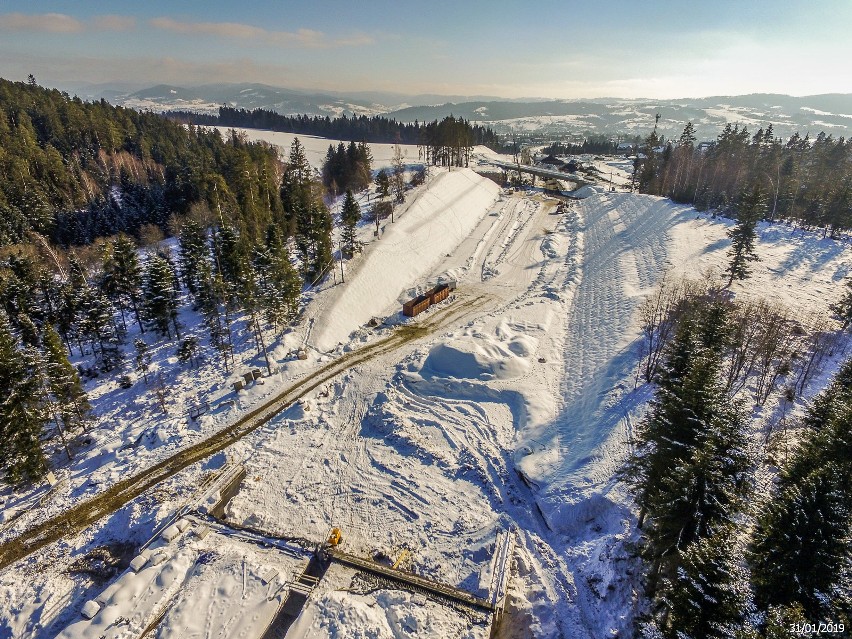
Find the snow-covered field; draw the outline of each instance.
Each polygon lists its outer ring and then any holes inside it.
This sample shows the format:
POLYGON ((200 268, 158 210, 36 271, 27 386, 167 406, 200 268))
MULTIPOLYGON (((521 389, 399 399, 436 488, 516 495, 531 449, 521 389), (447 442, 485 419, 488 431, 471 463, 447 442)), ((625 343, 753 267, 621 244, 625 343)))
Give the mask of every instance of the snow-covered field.
MULTIPOLYGON (((336 148, 340 141, 312 136, 245 128, 213 127, 225 135, 232 129, 237 131, 251 141, 263 141, 278 147, 285 160, 293 141, 296 137, 304 147, 306 157, 310 164, 317 169, 321 168, 330 144, 336 148)), ((369 143, 369 147, 372 155, 374 170, 390 167, 394 156, 394 144, 369 143)), ((408 164, 422 164, 423 160, 418 156, 418 147, 414 145, 400 145, 404 160, 408 164)), ((348 140, 343 143, 348 144, 348 140)))
MULTIPOLYGON (((329 145, 336 147, 342 141, 313 136, 238 127, 225 127, 218 126, 212 127, 220 131, 224 137, 231 130, 235 130, 251 141, 263 141, 278 147, 282 156, 285 161, 294 139, 298 138, 305 150, 306 158, 313 167, 320 169, 325 160, 329 145)), ((372 166, 374 171, 391 167, 395 152, 395 144, 368 143, 372 157, 372 166)), ((423 165, 423 160, 417 145, 400 144, 404 162, 408 165, 423 165)), ((504 159, 508 157, 499 154, 484 146, 477 146, 472 150, 475 156, 491 158, 498 157, 504 159)), ((347 146, 350 141, 343 141, 347 146)))
MULTIPOLYGON (((291 557, 218 532, 201 541, 186 533, 167 543, 163 562, 108 584, 66 570, 72 562, 107 542, 125 540, 137 546, 191 495, 194 486, 229 460, 243 460, 248 474, 224 513, 228 521, 274 536, 322 541, 333 525, 342 528, 346 552, 393 561, 405 555, 413 573, 487 597, 497 534, 514 529, 517 542, 508 606, 499 637, 593 637, 631 636, 636 568, 625 547, 636 528, 628 497, 612 476, 625 452, 629 428, 642 414, 651 390, 633 383, 640 350, 637 308, 666 273, 697 275, 724 267, 729 223, 658 198, 624 193, 595 194, 556 215, 556 201, 531 192, 508 195, 471 171, 435 171, 375 241, 365 226, 366 250, 346 265, 346 284, 325 285, 311 295, 301 324, 272 348, 281 372, 241 396, 236 407, 148 445, 138 458, 118 445, 88 462, 101 479, 96 488, 77 488, 50 502, 52 512, 209 434, 321 363, 386 335, 399 323, 422 328, 400 346, 357 363, 215 458, 191 467, 99 523, 0 572, 0 636, 55 636, 71 623, 67 636, 139 636, 139 629, 157 637, 258 636, 277 605, 274 572, 288 576, 302 564, 291 557), (398 314, 399 299, 434 284, 440 277, 458 282, 454 296, 410 321, 398 314), (79 610, 106 587, 115 605, 84 624, 79 610), (287 359, 286 351, 305 343, 312 351, 309 361, 287 359), (375 329, 365 325, 374 316, 381 320, 375 329)), ((333 564, 287 637, 488 637, 489 627, 444 604, 404 590, 365 587, 355 572, 333 564)), ((767 297, 802 312, 825 312, 852 264, 847 244, 778 225, 762 225, 753 279, 731 287, 735 294, 767 297)), ((324 155, 329 142, 302 139, 313 163, 324 155)), ((132 439, 131 425, 115 424, 118 441, 132 439)), ((34 515, 3 532, 8 537, 39 519, 34 515)), ((278 144, 289 147, 286 134, 261 134, 278 144)))

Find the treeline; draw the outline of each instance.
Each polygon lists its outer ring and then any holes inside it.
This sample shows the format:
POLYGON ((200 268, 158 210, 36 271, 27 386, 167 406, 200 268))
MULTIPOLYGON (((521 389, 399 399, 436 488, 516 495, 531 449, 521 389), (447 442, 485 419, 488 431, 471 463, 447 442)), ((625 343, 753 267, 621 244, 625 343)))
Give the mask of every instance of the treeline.
POLYGON ((359 191, 368 187, 372 181, 372 158, 369 148, 365 142, 357 144, 351 141, 347 147, 341 141, 336 148, 330 144, 321 172, 323 184, 331 193, 341 193, 347 190, 359 191))
MULTIPOLYGON (((424 151, 426 162, 435 165, 464 167, 468 166, 473 146, 486 143, 478 139, 476 130, 480 127, 472 127, 465 119, 449 116, 438 122, 437 120, 422 127, 420 144, 424 151)), ((485 144, 493 148, 498 148, 489 144, 485 144)), ((494 145, 498 144, 494 138, 494 145)))
POLYGON ((689 122, 677 141, 665 141, 654 131, 644 140, 635 169, 635 184, 641 192, 666 196, 678 202, 693 204, 699 210, 715 209, 725 214, 737 215, 743 199, 757 200, 760 218, 771 220, 786 220, 808 228, 821 227, 833 235, 852 228, 852 141, 821 133, 814 139, 795 134, 785 142, 774 136, 771 125, 751 135, 746 128, 728 124, 709 148, 698 150, 693 124, 689 122))
MULTIPOLYGON (((348 141, 416 145, 423 143, 423 131, 431 125, 437 126, 437 119, 432 123, 406 123, 380 116, 350 116, 343 115, 339 117, 298 115, 289 116, 263 109, 250 110, 221 106, 218 116, 181 111, 166 112, 165 116, 183 123, 210 126, 241 127, 316 136, 348 141)), ((489 128, 471 124, 459 118, 466 123, 475 145, 483 145, 496 150, 500 145, 496 134, 489 128)))
POLYGON ((636 136, 632 139, 612 140, 611 137, 604 134, 593 134, 578 144, 555 142, 543 149, 543 154, 558 155, 602 154, 617 154, 619 142, 630 142, 638 146, 641 142, 641 136, 636 136))
POLYGON ((268 223, 282 220, 283 212, 279 189, 282 167, 275 150, 267 145, 247 142, 234 135, 225 141, 218 132, 185 127, 161 117, 113 106, 103 101, 90 103, 31 83, 11 82, 0 78, 0 246, 22 242, 32 230, 63 246, 86 244, 99 237, 123 233, 139 238, 144 227, 152 224, 168 234, 170 217, 188 214, 195 204, 222 211, 224 218, 252 237, 262 238, 268 223))
POLYGON ((735 302, 722 291, 701 283, 668 283, 644 305, 642 315, 647 345, 640 373, 658 386, 649 414, 637 428, 630 459, 622 471, 638 505, 641 540, 637 551, 645 564, 646 615, 639 622, 641 636, 677 639, 739 637, 748 638, 789 636, 794 625, 826 620, 850 626, 852 565, 852 455, 852 361, 843 366, 834 383, 821 394, 801 421, 801 444, 788 441, 788 431, 766 433, 763 443, 754 441, 744 395, 760 406, 774 393, 784 414, 834 349, 837 332, 824 323, 810 321, 763 302, 735 302), (766 500, 755 491, 757 467, 765 463, 781 466, 780 477, 766 500), (761 458, 761 446, 772 452, 769 460, 761 458))

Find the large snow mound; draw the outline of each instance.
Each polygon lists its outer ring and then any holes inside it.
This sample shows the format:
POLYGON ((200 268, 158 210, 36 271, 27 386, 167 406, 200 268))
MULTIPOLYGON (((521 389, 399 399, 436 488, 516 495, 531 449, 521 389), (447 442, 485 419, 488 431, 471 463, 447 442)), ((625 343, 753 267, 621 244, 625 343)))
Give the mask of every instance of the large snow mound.
POLYGON ((373 317, 389 311, 398 304, 400 293, 428 276, 447 254, 453 251, 473 230, 499 197, 500 187, 466 168, 438 174, 395 223, 386 225, 384 235, 368 249, 354 273, 350 275, 318 321, 312 336, 313 345, 320 350, 330 350, 340 342, 346 342, 350 333, 373 317))
POLYGON ((380 590, 367 595, 344 592, 330 592, 315 600, 311 600, 288 634, 295 639, 397 639, 401 637, 458 637, 462 639, 472 639, 483 634, 483 628, 470 627, 463 616, 455 614, 423 596, 400 591, 380 590))
POLYGON ((604 190, 600 187, 589 185, 585 185, 572 193, 573 197, 584 199, 604 192, 604 190))
POLYGON ((538 340, 524 332, 522 327, 502 320, 494 333, 484 333, 470 328, 458 337, 436 344, 430 351, 424 365, 424 372, 430 372, 438 376, 482 380, 516 378, 529 371, 531 357, 537 350, 538 340))

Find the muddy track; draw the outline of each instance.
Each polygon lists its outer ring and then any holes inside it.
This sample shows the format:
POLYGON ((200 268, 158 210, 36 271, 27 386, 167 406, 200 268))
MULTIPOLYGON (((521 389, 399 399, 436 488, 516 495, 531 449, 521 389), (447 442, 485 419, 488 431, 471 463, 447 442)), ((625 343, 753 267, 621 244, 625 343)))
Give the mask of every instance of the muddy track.
POLYGON ((340 357, 295 382, 267 402, 244 415, 237 421, 198 443, 189 447, 129 478, 122 480, 103 492, 71 508, 63 513, 34 526, 15 538, 0 546, 0 570, 45 546, 66 537, 80 532, 99 519, 114 512, 151 488, 189 466, 229 447, 273 418, 303 396, 346 370, 377 356, 434 333, 470 312, 492 300, 491 296, 484 294, 466 296, 457 294, 457 300, 446 307, 428 315, 422 321, 397 327, 391 335, 340 357))

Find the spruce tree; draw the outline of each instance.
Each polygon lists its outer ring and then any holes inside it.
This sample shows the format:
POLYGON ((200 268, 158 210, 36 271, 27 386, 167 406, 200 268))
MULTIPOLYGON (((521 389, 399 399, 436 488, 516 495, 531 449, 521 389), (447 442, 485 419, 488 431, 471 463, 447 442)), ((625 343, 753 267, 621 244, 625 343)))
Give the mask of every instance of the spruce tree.
POLYGON ((852 403, 850 399, 849 380, 852 363, 847 361, 834 381, 813 404, 803 422, 808 430, 789 462, 782 470, 777 492, 760 511, 753 536, 750 555, 753 585, 757 602, 763 606, 801 606, 809 618, 817 617, 832 618, 852 612, 852 403))
POLYGON ((173 327, 177 337, 180 337, 179 326, 177 318, 178 301, 176 291, 176 281, 173 267, 167 256, 158 253, 149 259, 144 284, 144 310, 146 318, 160 335, 171 338, 173 327))
POLYGON ((634 452, 622 472, 622 477, 631 485, 638 505, 645 543, 642 553, 649 565, 648 580, 649 594, 657 597, 661 577, 670 583, 680 566, 680 556, 691 544, 710 537, 722 527, 730 524, 749 488, 750 459, 746 449, 745 418, 741 408, 727 399, 720 377, 720 354, 726 339, 725 307, 718 300, 694 304, 697 309, 681 318, 675 338, 667 350, 667 357, 651 412, 638 429, 634 452))
POLYGON ((199 309, 210 334, 210 343, 221 355, 224 370, 228 373, 233 362, 234 354, 231 333, 228 305, 225 301, 227 294, 227 285, 222 278, 220 273, 214 272, 211 264, 205 261, 200 265, 199 288, 199 309))
POLYGON ((91 407, 77 371, 70 363, 65 350, 56 331, 48 324, 44 331, 43 341, 48 389, 55 403, 57 416, 63 423, 58 425, 67 432, 71 432, 84 425, 91 411, 91 407))
POLYGON ((116 305, 120 312, 123 330, 127 329, 123 305, 117 287, 115 272, 114 247, 112 243, 107 242, 102 245, 102 253, 101 257, 102 263, 102 271, 99 284, 99 288, 114 305, 116 305))
POLYGON ((134 340, 135 356, 135 369, 137 373, 142 375, 147 387, 148 381, 148 374, 150 370, 150 365, 152 361, 152 356, 148 345, 142 338, 138 338, 134 340))
POLYGON ((198 340, 195 336, 189 336, 182 340, 177 352, 177 358, 180 363, 189 363, 191 368, 196 368, 200 360, 199 356, 200 346, 198 340))
POLYGON ((79 329, 82 337, 88 340, 95 358, 95 363, 100 370, 107 372, 114 370, 121 362, 120 337, 119 331, 115 321, 115 310, 107 297, 99 290, 87 285, 80 298, 80 312, 79 329))
POLYGON ((255 267, 259 277, 259 301, 267 320, 275 326, 283 325, 295 318, 298 308, 298 302, 301 291, 301 282, 298 274, 291 264, 288 252, 276 226, 270 225, 268 229, 264 249, 256 252, 255 267))
POLYGON ((733 529, 729 526, 721 528, 713 535, 690 544, 682 555, 681 563, 674 576, 665 585, 662 603, 666 612, 660 629, 664 637, 674 639, 727 639, 734 636, 742 626, 747 607, 746 578, 745 571, 730 550, 734 544, 733 529))
POLYGON ((240 237, 233 227, 226 225, 216 229, 213 240, 213 247, 216 269, 227 286, 223 293, 225 295, 224 300, 232 307, 235 301, 233 296, 240 282, 242 275, 241 271, 243 260, 243 246, 240 241, 240 237))
POLYGON ((379 170, 376 176, 375 180, 378 190, 379 195, 382 197, 386 197, 389 195, 390 187, 390 179, 388 175, 386 170, 384 168, 379 170))
POLYGON ((321 202, 314 202, 310 211, 310 238, 312 250, 312 257, 309 269, 312 281, 333 266, 333 259, 332 240, 331 236, 333 225, 330 213, 326 206, 321 202))
POLYGON ((181 276, 187 289, 193 296, 197 296, 199 291, 200 266, 203 261, 209 259, 209 250, 207 242, 206 230, 199 224, 190 218, 182 225, 180 236, 180 268, 181 276))
POLYGON ((351 190, 347 190, 345 196, 341 214, 342 229, 341 233, 342 245, 342 249, 345 255, 350 258, 361 249, 357 240, 355 229, 361 217, 361 213, 360 208, 353 195, 351 190))
POLYGON ((14 336, 5 313, 0 312, 0 385, 3 389, 4 398, 0 405, 0 465, 7 483, 14 485, 24 480, 35 481, 42 477, 48 469, 47 461, 41 445, 41 436, 50 418, 44 400, 44 395, 39 380, 38 363, 31 352, 20 349, 14 336))
POLYGON ((133 241, 121 233, 115 241, 112 253, 114 286, 122 308, 129 304, 140 330, 144 334, 144 327, 140 313, 142 281, 142 270, 138 257, 136 247, 133 241))
POLYGON ((731 285, 735 279, 740 280, 746 279, 750 274, 749 262, 760 261, 755 251, 756 233, 756 225, 766 211, 765 197, 760 187, 756 186, 741 195, 738 208, 737 223, 728 233, 732 243, 728 253, 730 260, 725 272, 729 277, 727 286, 731 285))
POLYGON ((849 473, 835 464, 827 465, 786 487, 764 508, 759 518, 751 551, 752 581, 758 603, 765 606, 800 604, 810 618, 832 618, 852 603, 850 597, 852 582, 852 550, 849 539, 852 534, 852 495, 848 489, 849 473), (838 480, 845 475, 846 482, 838 480))

